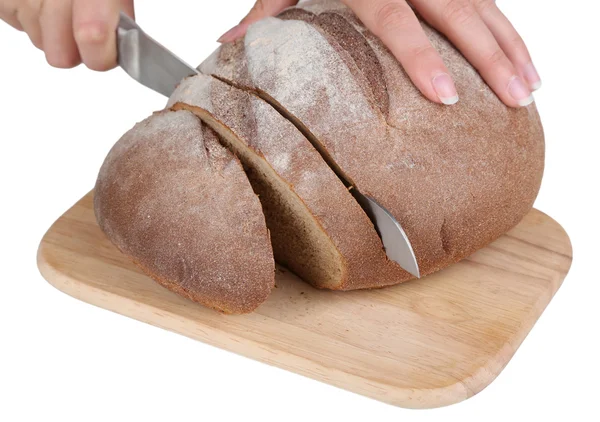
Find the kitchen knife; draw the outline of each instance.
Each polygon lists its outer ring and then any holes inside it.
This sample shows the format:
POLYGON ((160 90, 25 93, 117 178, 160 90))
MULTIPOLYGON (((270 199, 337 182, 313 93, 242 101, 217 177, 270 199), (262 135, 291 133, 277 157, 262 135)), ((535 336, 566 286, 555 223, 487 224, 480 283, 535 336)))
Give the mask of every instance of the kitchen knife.
MULTIPOLYGON (((169 97, 183 78, 197 74, 197 70, 186 63, 146 34, 133 20, 121 12, 117 36, 118 63, 133 79, 163 95, 169 97)), ((361 193, 354 187, 351 192, 370 218, 382 240, 388 258, 396 262, 404 269, 416 277, 420 277, 419 267, 409 239, 399 223, 384 207, 377 203, 374 199, 361 193)))
POLYGON ((129 17, 121 12, 117 36, 118 63, 131 77, 147 87, 159 93, 169 97, 183 78, 199 73, 196 69, 186 63, 143 32, 141 28, 129 17))

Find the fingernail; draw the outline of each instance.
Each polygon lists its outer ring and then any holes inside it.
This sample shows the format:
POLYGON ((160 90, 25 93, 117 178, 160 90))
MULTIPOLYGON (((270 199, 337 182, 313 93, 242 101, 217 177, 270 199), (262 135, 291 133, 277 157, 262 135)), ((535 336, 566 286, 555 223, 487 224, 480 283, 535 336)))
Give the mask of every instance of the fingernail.
POLYGON ((240 24, 238 24, 238 25, 234 27, 221 36, 218 40, 219 43, 229 43, 234 41, 242 36, 244 32, 244 26, 240 24))
POLYGON ((530 105, 535 100, 530 90, 525 83, 521 78, 517 76, 513 76, 509 83, 508 88, 508 92, 511 97, 522 107, 530 105))
POLYGON ((532 91, 536 91, 540 88, 542 84, 541 79, 533 63, 529 63, 523 68, 523 73, 527 82, 528 82, 530 87, 532 91))
POLYGON ((437 95, 441 102, 446 105, 452 105, 458 102, 459 98, 453 81, 449 74, 444 73, 436 76, 432 79, 432 84, 437 95))

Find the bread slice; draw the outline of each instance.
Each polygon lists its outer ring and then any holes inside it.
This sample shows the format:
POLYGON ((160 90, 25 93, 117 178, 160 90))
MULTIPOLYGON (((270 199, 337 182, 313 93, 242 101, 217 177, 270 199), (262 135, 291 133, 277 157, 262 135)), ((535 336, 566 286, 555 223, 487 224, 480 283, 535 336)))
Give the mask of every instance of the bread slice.
POLYGON ((184 111, 163 111, 139 123, 121 138, 108 155, 100 171, 95 190, 94 205, 96 216, 101 228, 115 245, 161 285, 192 300, 226 313, 245 313, 253 311, 265 300, 274 286, 274 263, 271 245, 260 203, 253 191, 238 160, 218 142, 217 135, 191 113, 184 111))
POLYGON ((451 71, 461 97, 459 103, 451 107, 434 104, 419 93, 396 60, 380 41, 365 29, 351 12, 338 1, 310 1, 284 12, 281 18, 268 18, 251 26, 244 40, 222 46, 198 68, 204 73, 212 74, 238 87, 256 92, 280 111, 329 156, 347 179, 363 193, 373 197, 393 214, 402 225, 412 243, 422 274, 426 275, 452 264, 491 242, 517 224, 532 206, 540 186, 544 164, 544 140, 542 127, 535 105, 513 110, 502 104, 474 69, 446 39, 424 23, 423 28, 451 71))
POLYGON ((380 240, 370 220, 343 184, 308 141, 295 127, 268 104, 257 96, 231 86, 210 76, 199 75, 185 79, 172 95, 168 105, 175 110, 189 110, 198 116, 219 134, 223 143, 241 159, 251 183, 262 203, 271 237, 276 260, 316 287, 339 290, 379 287, 398 283, 412 277, 396 264, 387 259, 380 240))

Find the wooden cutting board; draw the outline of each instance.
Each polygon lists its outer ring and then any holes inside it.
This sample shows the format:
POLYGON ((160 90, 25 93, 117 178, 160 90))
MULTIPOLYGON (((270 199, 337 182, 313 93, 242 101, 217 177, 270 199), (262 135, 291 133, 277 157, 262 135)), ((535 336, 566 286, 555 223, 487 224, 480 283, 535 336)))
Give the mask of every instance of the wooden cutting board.
POLYGON ((95 222, 91 192, 59 219, 50 229, 40 245, 38 262, 42 275, 55 287, 80 300, 327 383, 386 402, 404 407, 418 408, 443 406, 469 398, 490 384, 509 361, 560 286, 571 264, 572 250, 567 234, 555 221, 537 210, 532 210, 516 228, 492 244, 462 262, 434 275, 398 286, 378 290, 349 292, 330 292, 313 289, 286 270, 278 269, 276 288, 266 303, 251 315, 225 316, 182 298, 159 286, 141 272, 107 240, 95 222))

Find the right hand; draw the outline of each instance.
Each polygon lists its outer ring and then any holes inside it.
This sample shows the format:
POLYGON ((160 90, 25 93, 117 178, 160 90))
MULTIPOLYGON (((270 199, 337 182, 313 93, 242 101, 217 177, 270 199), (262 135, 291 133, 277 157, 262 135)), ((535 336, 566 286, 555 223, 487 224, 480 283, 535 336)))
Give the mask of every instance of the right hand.
MULTIPOLYGON (((534 101, 532 91, 541 87, 541 82, 525 44, 513 26, 492 0, 340 0, 349 7, 372 33, 380 38, 400 62, 415 85, 426 97, 435 102, 453 105, 459 98, 451 76, 438 52, 431 45, 412 7, 432 26, 448 37, 480 73, 497 95, 506 105, 514 107, 525 106, 534 101)), ((297 4, 299 0, 257 0, 252 10, 239 24, 221 37, 220 42, 232 42, 242 37, 251 24, 268 16, 275 16, 286 8, 297 4)))
POLYGON ((83 63, 90 69, 102 71, 115 67, 117 62, 116 31, 119 20, 119 14, 121 10, 134 18, 133 0, 0 0, 0 18, 17 29, 26 32, 35 46, 44 51, 48 64, 58 68, 71 68, 83 63))

